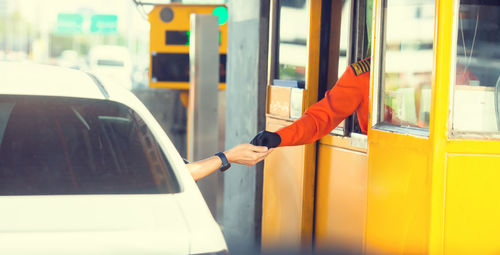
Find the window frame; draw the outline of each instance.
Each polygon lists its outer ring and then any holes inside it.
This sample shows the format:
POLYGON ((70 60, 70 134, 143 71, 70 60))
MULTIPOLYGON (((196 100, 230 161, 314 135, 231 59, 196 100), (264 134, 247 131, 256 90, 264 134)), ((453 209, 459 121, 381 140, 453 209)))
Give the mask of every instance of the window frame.
MULTIPOLYGON (((454 2, 453 12, 457 15, 454 15, 453 24, 452 39, 450 62, 451 65, 450 70, 449 99, 448 120, 448 138, 451 139, 471 140, 472 139, 476 140, 487 139, 496 140, 500 140, 500 126, 497 126, 499 130, 496 132, 480 132, 462 131, 458 131, 454 129, 454 106, 456 86, 456 73, 458 42, 458 37, 459 17, 460 7, 462 2, 468 2, 463 0, 458 0, 454 2)), ((495 94, 498 94, 500 91, 493 90, 495 94)), ((494 101, 494 105, 498 105, 498 102, 494 101)), ((497 96, 494 98, 498 100, 497 96)), ((497 118, 497 125, 499 120, 497 118)))
MULTIPOLYGON (((275 0, 274 25, 273 29, 269 31, 274 34, 272 39, 274 43, 271 46, 270 51, 274 52, 271 65, 273 66, 270 73, 270 84, 273 84, 273 80, 284 80, 280 78, 280 48, 281 10, 281 0, 275 0)), ((316 0, 305 0, 305 8, 307 20, 308 23, 306 27, 310 28, 310 20, 309 11, 311 2, 316 0)), ((291 81, 304 82, 304 89, 307 89, 307 71, 305 75, 304 80, 288 80, 291 81)), ((309 46, 309 39, 310 38, 306 37, 306 53, 309 46)), ((305 70, 307 70, 308 60, 307 56, 304 63, 305 70)))
MULTIPOLYGON (((394 133, 411 135, 419 137, 424 137, 428 138, 430 135, 430 128, 422 128, 406 126, 400 126, 384 122, 383 117, 384 112, 382 108, 386 105, 383 102, 383 95, 385 83, 384 75, 385 71, 385 52, 386 34, 385 30, 387 23, 386 9, 387 9, 388 0, 382 0, 377 2, 377 13, 378 21, 375 29, 378 39, 375 43, 374 54, 375 61, 372 62, 373 71, 373 89, 372 94, 373 98, 372 107, 372 128, 378 130, 394 133)), ((435 61, 432 62, 431 77, 435 77, 436 68, 435 61)), ((436 26, 436 17, 437 13, 434 10, 433 28, 435 32, 436 26)), ((433 34, 433 47, 432 51, 434 56, 436 49, 434 43, 436 34, 433 34)), ((431 79, 431 95, 435 87, 435 80, 431 79)), ((430 114, 432 115, 433 103, 432 101, 430 114)), ((438 1, 434 0, 434 8, 436 5, 438 1)))
MULTIPOLYGON (((367 34, 366 17, 367 0, 351 0, 349 8, 350 15, 347 33, 348 33, 348 46, 346 50, 346 54, 347 64, 349 65, 365 58, 367 47, 368 49, 368 36, 372 36, 367 34)), ((351 133, 357 133, 355 134, 366 135, 359 132, 355 132, 355 127, 359 127, 356 111, 352 114, 344 119, 344 127, 337 127, 331 131, 331 134, 347 137, 351 137, 351 133)), ((325 91, 319 91, 320 96, 318 100, 322 99, 325 91)))
MULTIPOLYGON (((351 0, 351 10, 350 29, 350 33, 349 37, 350 47, 346 54, 348 61, 349 65, 365 58, 365 54, 368 46, 368 30, 366 24, 366 18, 367 0, 351 0)), ((357 117, 357 113, 355 112, 344 120, 344 136, 351 137, 351 133, 355 133, 365 135, 360 132, 354 132, 355 127, 359 127, 359 123, 357 117)))

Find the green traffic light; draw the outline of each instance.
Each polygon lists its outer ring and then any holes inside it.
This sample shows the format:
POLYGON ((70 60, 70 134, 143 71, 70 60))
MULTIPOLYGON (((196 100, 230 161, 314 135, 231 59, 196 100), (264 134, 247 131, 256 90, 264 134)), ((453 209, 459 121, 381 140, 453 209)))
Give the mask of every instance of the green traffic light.
POLYGON ((221 25, 225 24, 227 22, 228 18, 228 12, 226 7, 222 6, 219 6, 215 8, 212 13, 213 15, 218 17, 218 24, 221 25))

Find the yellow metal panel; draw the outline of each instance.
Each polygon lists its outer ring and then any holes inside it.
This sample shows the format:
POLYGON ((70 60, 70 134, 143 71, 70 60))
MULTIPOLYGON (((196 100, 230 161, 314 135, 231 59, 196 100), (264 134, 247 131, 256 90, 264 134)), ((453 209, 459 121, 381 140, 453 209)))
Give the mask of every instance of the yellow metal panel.
POLYGON ((320 60, 321 22, 321 1, 315 0, 310 0, 309 13, 309 32, 307 46, 307 51, 308 61, 306 67, 306 88, 303 106, 303 111, 305 111, 308 107, 317 102, 318 98, 319 65, 320 60))
MULTIPOLYGON (((316 148, 315 143, 301 146, 279 148, 266 159, 264 171, 262 235, 262 250, 269 250, 276 248, 280 248, 307 253, 312 250, 314 199, 316 148)), ((303 98, 303 111, 317 101, 317 90, 319 75, 319 58, 321 23, 321 7, 321 1, 311 0, 309 4, 309 30, 307 44, 306 87, 303 98)), ((267 117, 267 130, 274 131, 283 126, 291 124, 291 122, 282 121, 272 117, 267 117)))
POLYGON ((302 209, 303 181, 304 145, 295 147, 286 147, 277 149, 266 159, 264 175, 263 202, 262 233, 262 250, 285 249, 300 250, 301 248, 303 207, 302 209))
POLYGON ((452 51, 452 37, 454 1, 450 0, 436 1, 435 8, 434 53, 434 79, 433 83, 430 122, 430 139, 432 144, 431 151, 432 187, 430 221, 429 254, 442 254, 443 250, 443 224, 445 172, 445 160, 446 141, 448 138, 448 120, 450 96, 451 57, 452 51))
MULTIPOLYGON (((278 148, 266 158, 264 170, 263 199, 262 236, 262 250, 268 250, 283 249, 299 251, 307 251, 311 249, 314 199, 314 167, 312 172, 308 167, 308 163, 315 162, 311 160, 307 161, 307 151, 312 149, 310 145, 278 148)), ((267 129, 273 131, 283 126, 290 124, 290 122, 268 118, 267 129)))
POLYGON ((384 254, 425 254, 428 250, 430 192, 431 185, 430 181, 429 156, 428 150, 430 146, 427 139, 419 138, 374 130, 373 137, 369 137, 369 162, 366 229, 365 236, 365 252, 384 254))
MULTIPOLYGON (((366 252, 375 253, 486 254, 500 254, 500 248, 498 235, 500 207, 498 196, 499 165, 500 141, 491 139, 475 140, 449 139, 450 80, 452 67, 453 41, 453 27, 455 6, 459 2, 450 0, 435 1, 434 71, 429 136, 429 141, 421 142, 414 138, 395 134, 386 134, 371 128, 372 118, 369 127, 369 168, 366 237, 366 252), (447 158, 449 152, 469 155, 452 154, 447 158)), ((380 0, 375 0, 375 11, 374 28, 380 23, 380 0)), ((370 117, 375 112, 372 108, 374 94, 370 98, 370 117)), ((374 29, 373 42, 377 45, 377 30, 374 29)), ((372 61, 372 70, 377 70, 376 66, 379 61, 372 61)), ((372 83, 376 78, 376 72, 372 72, 372 83)), ((378 91, 371 86, 371 94, 378 91)))
POLYGON ((369 100, 369 104, 368 127, 367 134, 370 135, 372 128, 377 122, 373 118, 377 111, 373 107, 377 105, 373 98, 377 98, 376 94, 378 90, 374 88, 374 80, 379 77, 377 73, 378 73, 380 68, 380 64, 376 64, 377 60, 378 62, 377 56, 380 55, 378 35, 378 27, 380 27, 382 22, 380 15, 381 11, 380 5, 382 0, 373 0, 373 4, 372 27, 371 31, 372 31, 371 39, 372 47, 371 55, 372 61, 370 61, 370 83, 369 100))
POLYGON ((447 161, 445 222, 444 233, 444 254, 500 254, 500 236, 498 232, 500 228, 500 156, 484 155, 468 155, 450 154, 447 161))
POLYGON ((348 252, 354 254, 361 254, 363 250, 363 244, 365 228, 366 198, 366 192, 368 160, 366 153, 357 152, 327 145, 320 145, 318 153, 318 164, 316 198, 315 247, 316 251, 323 251, 348 252))
POLYGON ((452 140, 448 142, 447 146, 446 151, 450 153, 464 153, 485 154, 496 154, 496 155, 500 154, 500 140, 460 140, 452 140))
MULTIPOLYGON (((418 137, 410 135, 404 134, 398 134, 380 130, 372 129, 368 137, 368 141, 369 145, 382 145, 391 146, 400 150, 405 150, 409 153, 415 151, 419 153, 428 153, 430 143, 428 139, 424 137, 418 137)), ((386 156, 391 158, 391 151, 388 151, 386 156)))

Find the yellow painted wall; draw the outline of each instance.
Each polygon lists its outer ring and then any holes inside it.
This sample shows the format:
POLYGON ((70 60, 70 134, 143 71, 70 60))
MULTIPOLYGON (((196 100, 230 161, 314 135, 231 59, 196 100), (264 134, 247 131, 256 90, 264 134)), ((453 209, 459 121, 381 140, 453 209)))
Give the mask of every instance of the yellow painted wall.
POLYGON ((366 230, 365 236, 366 240, 365 251, 370 254, 425 254, 428 250, 430 195, 430 188, 429 151, 428 153, 429 144, 427 139, 374 130, 372 130, 369 139, 369 161, 366 230))
POLYGON ((292 249, 300 249, 302 213, 302 177, 296 166, 303 166, 303 146, 298 147, 291 147, 279 148, 269 156, 264 173, 265 184, 264 187, 263 207, 262 228, 262 246, 264 250, 285 247, 292 249))
POLYGON ((484 155, 450 154, 447 156, 446 179, 445 219, 444 232, 444 254, 500 254, 500 156, 496 155, 484 155))
MULTIPOLYGON (((262 243, 262 250, 267 251, 277 249, 295 252, 308 253, 312 251, 314 212, 314 202, 316 155, 316 143, 305 145, 279 148, 266 158, 264 169, 263 192, 262 243)), ((307 44, 306 87, 303 91, 303 111, 316 102, 317 100, 319 73, 319 62, 321 19, 321 1, 313 0, 309 2, 309 27, 307 44)), ((266 130, 275 132, 278 128, 290 125, 294 121, 284 116, 276 116, 271 113, 268 107, 266 122, 266 130)), ((268 105, 273 104, 268 94, 268 105)))
MULTIPOLYGON (((313 216, 312 215, 314 203, 314 171, 309 171, 307 166, 306 157, 306 146, 314 146, 314 144, 308 145, 278 148, 266 158, 264 170, 263 197, 262 234, 262 249, 265 251, 275 250, 306 251, 311 248, 313 216)), ((281 127, 291 123, 286 121, 272 119, 268 119, 267 124, 267 130, 274 131, 281 127)))
POLYGON ((318 161, 316 191, 315 230, 315 250, 324 252, 331 251, 353 254, 361 254, 363 250, 363 244, 365 228, 366 198, 366 190, 368 162, 367 154, 363 152, 354 151, 326 144, 320 143, 318 151, 318 161))

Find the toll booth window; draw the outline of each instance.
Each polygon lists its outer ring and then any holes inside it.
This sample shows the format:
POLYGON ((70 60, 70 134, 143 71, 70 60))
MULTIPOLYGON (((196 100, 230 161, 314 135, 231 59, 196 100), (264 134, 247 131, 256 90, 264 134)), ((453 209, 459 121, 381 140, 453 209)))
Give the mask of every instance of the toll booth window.
POLYGON ((48 195, 91 194, 151 194, 179 192, 179 184, 166 157, 145 122, 132 110, 124 105, 109 101, 85 99, 25 96, 1 96, 0 103, 0 195, 48 195))
POLYGON ((492 133, 498 135, 500 131, 500 113, 499 109, 500 77, 500 35, 500 2, 496 0, 460 0, 458 19, 455 32, 456 44, 456 55, 454 67, 456 71, 454 90, 452 124, 452 134, 457 136, 477 133, 482 134, 492 133))
POLYGON ((434 19, 435 13, 433 0, 384 0, 383 9, 384 20, 382 24, 382 33, 383 39, 382 48, 380 84, 381 84, 379 118, 382 123, 391 126, 422 128, 428 129, 430 118, 431 90, 433 63, 433 47, 434 19))
POLYGON ((309 0, 279 0, 279 34, 278 57, 277 56, 279 71, 277 74, 279 80, 288 80, 305 81, 305 73, 307 61, 307 51, 306 47, 307 41, 309 22, 308 4, 309 0))

